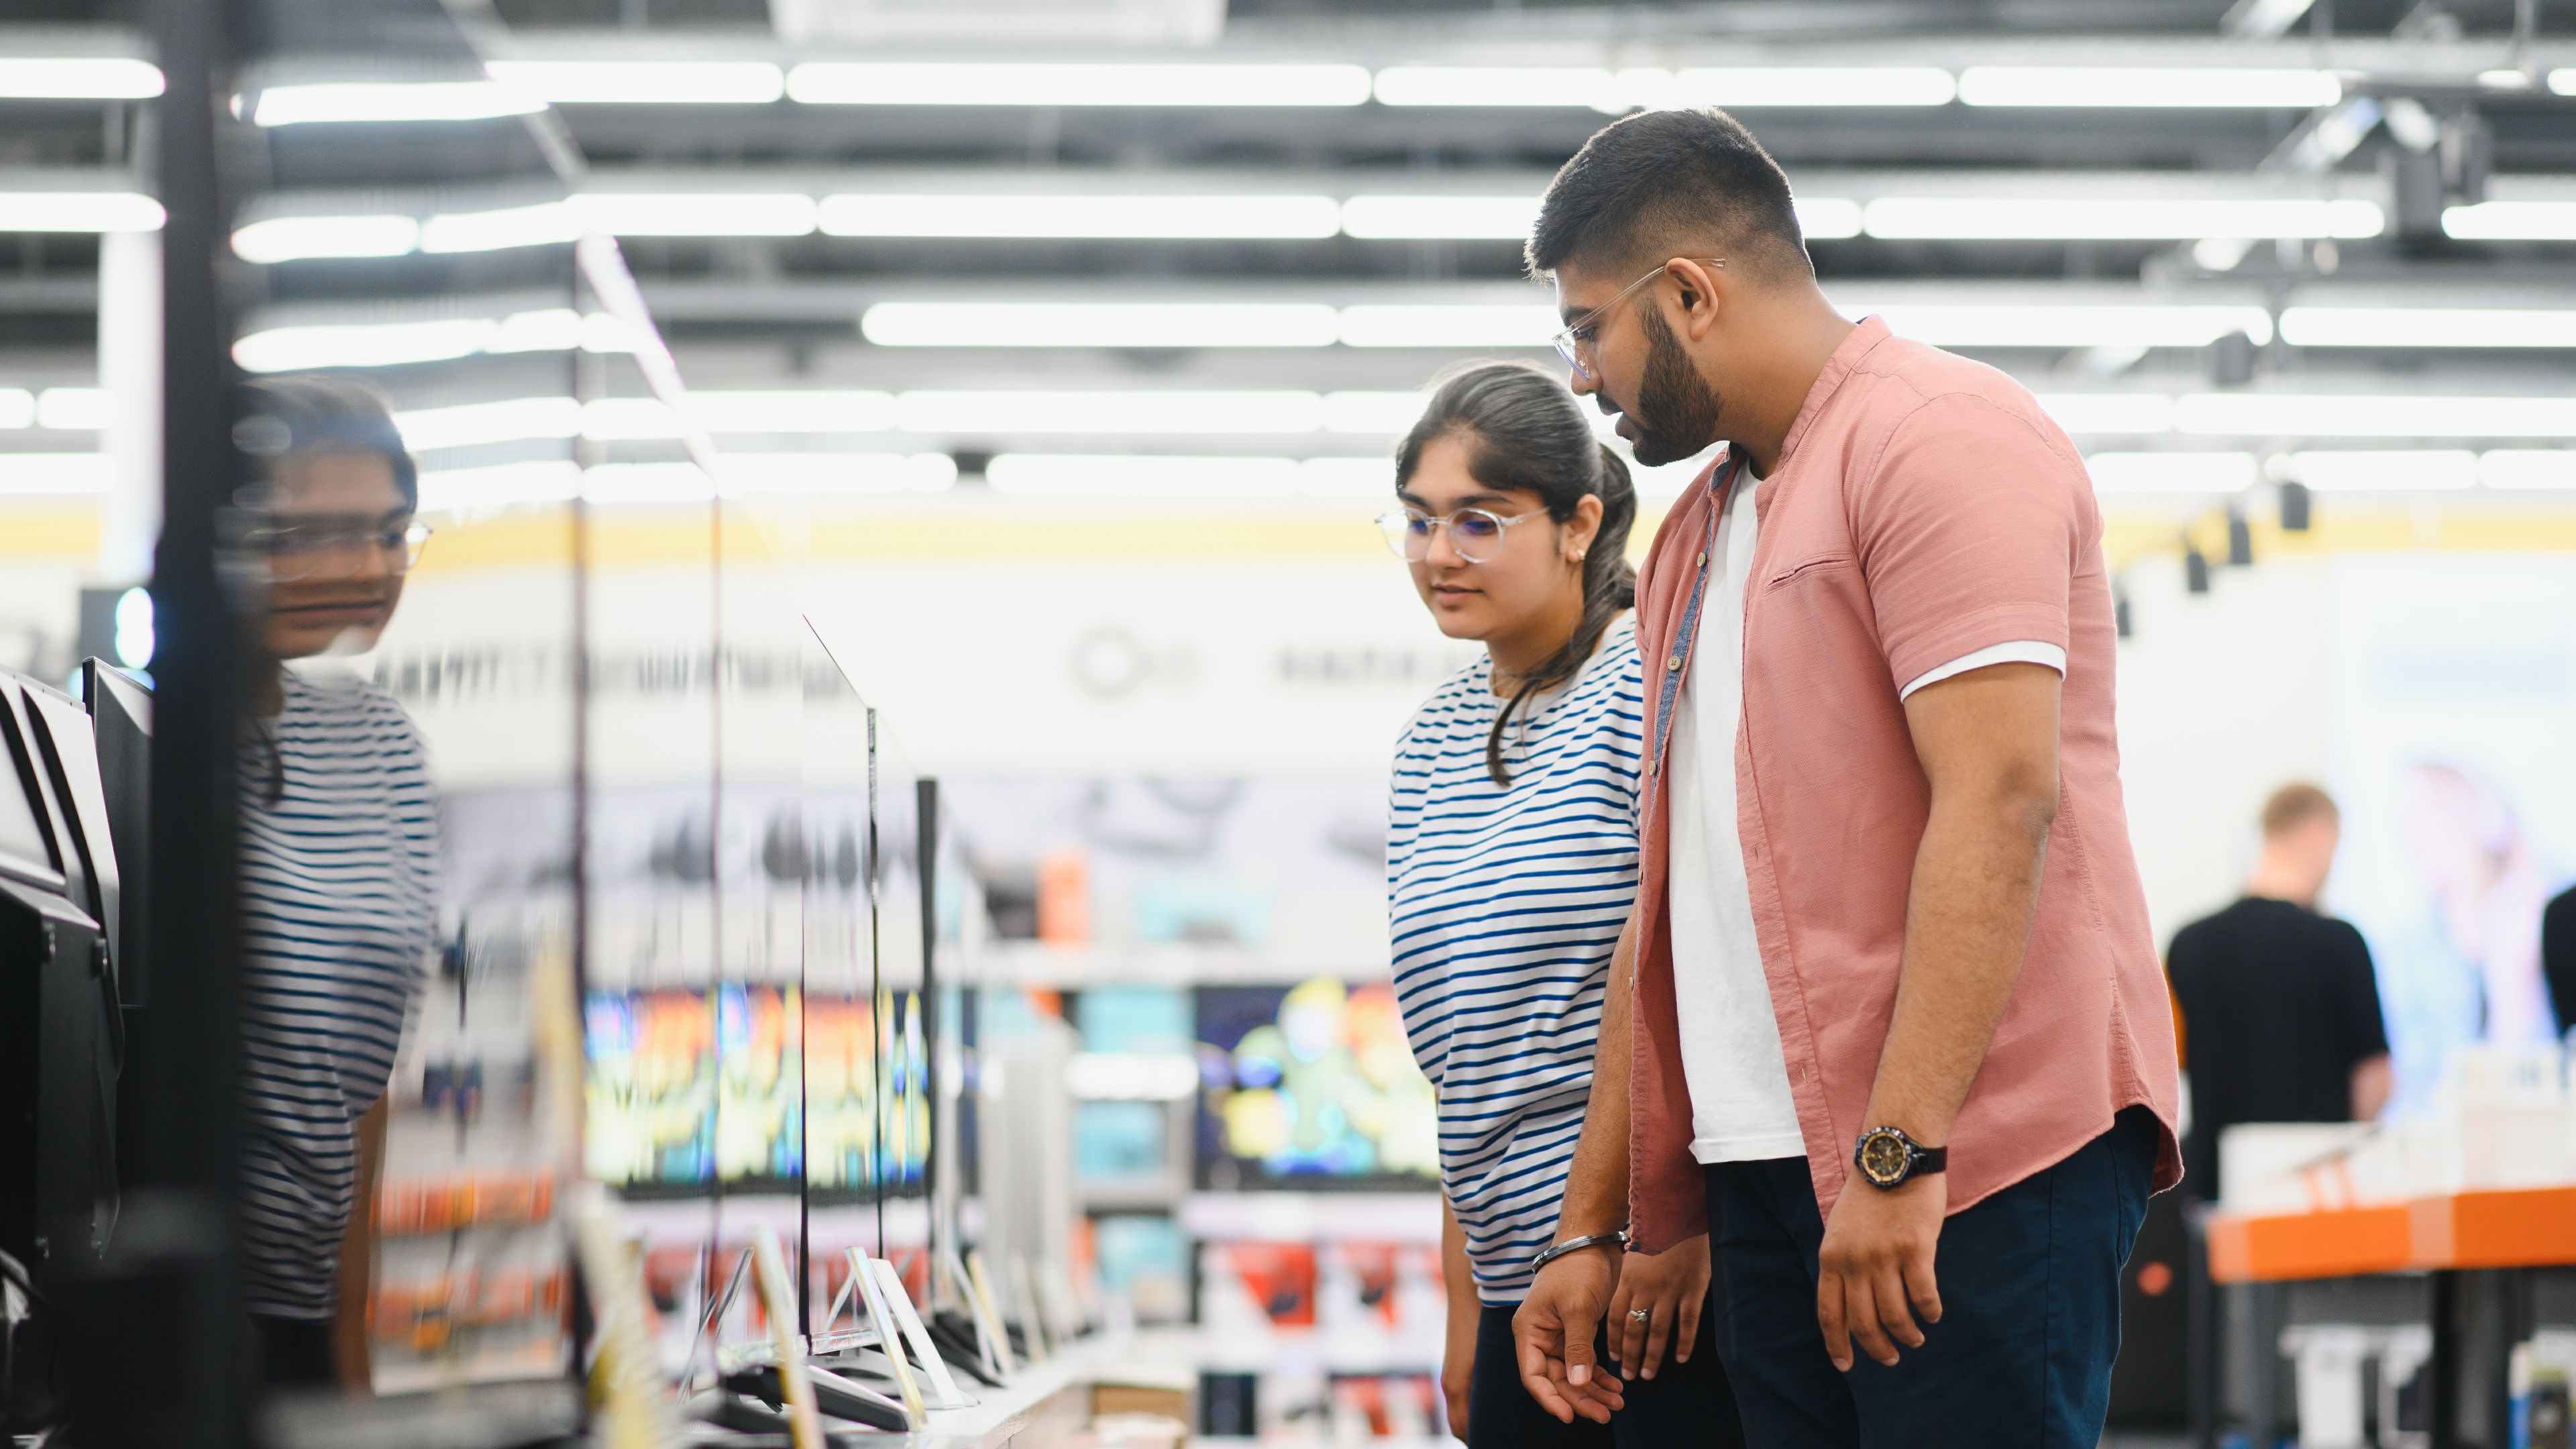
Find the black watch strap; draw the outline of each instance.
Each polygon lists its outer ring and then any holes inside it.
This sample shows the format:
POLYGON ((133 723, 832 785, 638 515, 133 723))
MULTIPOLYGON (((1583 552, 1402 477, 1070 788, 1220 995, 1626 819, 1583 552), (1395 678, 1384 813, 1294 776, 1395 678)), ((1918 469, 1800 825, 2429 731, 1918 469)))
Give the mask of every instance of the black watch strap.
POLYGON ((1879 1125, 1861 1133, 1854 1144, 1853 1166, 1862 1180, 1881 1190, 1892 1190, 1915 1178, 1947 1170, 1947 1147, 1924 1147, 1899 1128, 1879 1125))

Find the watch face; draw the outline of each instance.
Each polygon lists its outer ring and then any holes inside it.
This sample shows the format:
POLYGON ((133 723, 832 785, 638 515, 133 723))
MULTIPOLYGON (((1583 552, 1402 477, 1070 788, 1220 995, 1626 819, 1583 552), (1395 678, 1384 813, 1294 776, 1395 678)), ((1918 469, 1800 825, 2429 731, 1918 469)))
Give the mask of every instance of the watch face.
POLYGON ((1891 1131, 1877 1131, 1864 1137, 1859 1147, 1858 1162, 1863 1173, 1875 1183, 1882 1186, 1892 1185, 1902 1179, 1908 1167, 1910 1154, 1903 1137, 1891 1131))

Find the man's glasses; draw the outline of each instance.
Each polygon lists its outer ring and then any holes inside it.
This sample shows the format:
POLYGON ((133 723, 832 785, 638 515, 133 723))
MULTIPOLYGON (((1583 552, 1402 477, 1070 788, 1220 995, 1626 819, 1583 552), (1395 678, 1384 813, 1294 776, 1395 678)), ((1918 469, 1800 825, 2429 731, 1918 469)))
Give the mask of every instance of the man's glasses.
MULTIPOLYGON (((1667 262, 1635 280, 1609 301, 1585 313, 1551 339, 1556 350, 1572 370, 1586 381, 1598 381, 1594 366, 1598 323, 1603 317, 1664 273, 1667 262)), ((1705 265, 1723 268, 1724 258, 1695 258, 1705 265)))
POLYGON ((1461 509, 1445 517, 1434 517, 1413 509, 1391 510, 1377 520, 1393 553, 1410 563, 1426 560, 1434 533, 1445 527, 1448 531, 1452 548, 1468 563, 1484 563, 1499 555, 1505 532, 1512 525, 1543 514, 1545 509, 1507 517, 1481 509, 1461 509))
POLYGON ((416 565, 433 530, 416 519, 357 527, 341 524, 281 524, 254 533, 248 542, 267 557, 273 582, 303 582, 348 579, 379 569, 393 575, 405 574, 416 565))

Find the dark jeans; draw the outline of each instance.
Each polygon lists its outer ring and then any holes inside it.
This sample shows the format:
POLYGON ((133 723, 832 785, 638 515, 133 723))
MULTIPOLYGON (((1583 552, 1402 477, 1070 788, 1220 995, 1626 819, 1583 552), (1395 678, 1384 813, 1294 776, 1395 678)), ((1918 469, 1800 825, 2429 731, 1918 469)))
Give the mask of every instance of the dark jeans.
MULTIPOLYGON (((1739 1449, 1746 1443, 1726 1374, 1713 1340, 1716 1321, 1714 1310, 1703 1312, 1689 1362, 1675 1364, 1669 1348, 1653 1379, 1632 1379, 1623 1384, 1624 1406, 1606 1427, 1578 1416, 1572 1424, 1562 1424, 1539 1407, 1520 1381, 1511 1330, 1514 1306, 1485 1305, 1480 1316, 1469 1398, 1468 1444, 1475 1449, 1664 1449, 1668 1446, 1708 1446, 1712 1449, 1739 1449)), ((1618 1371, 1610 1364, 1606 1335, 1596 1333, 1596 1354, 1604 1372, 1618 1371)))
POLYGON ((258 1314, 247 1315, 255 1341, 260 1382, 271 1388, 300 1388, 330 1386, 339 1383, 332 1323, 326 1320, 308 1321, 258 1314))
MULTIPOLYGON (((2159 1129, 2145 1108, 2132 1108, 2071 1157, 1948 1218, 1936 1249, 1935 1270, 1944 1317, 1891 1368, 1860 1354, 1848 1375, 1833 1369, 1816 1320, 1818 1253, 1823 1227, 1804 1158, 1711 1165, 1706 1171, 1713 1237, 1722 1270, 1731 1343, 1727 1366, 1749 1436, 1764 1449, 1961 1446, 1985 1449, 2095 1449, 2101 1438, 2119 1335, 2119 1280, 2149 1199, 2159 1129)), ((1856 1180, 1846 1191, 1874 1191, 1856 1180)))

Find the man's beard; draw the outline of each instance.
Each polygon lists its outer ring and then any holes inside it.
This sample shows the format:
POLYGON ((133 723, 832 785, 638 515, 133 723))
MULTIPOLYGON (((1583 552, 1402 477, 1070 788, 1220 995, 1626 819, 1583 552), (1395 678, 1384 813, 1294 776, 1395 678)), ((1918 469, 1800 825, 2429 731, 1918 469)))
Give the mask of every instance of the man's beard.
POLYGON ((1680 461, 1701 452, 1718 439, 1723 399, 1699 374, 1690 357, 1658 313, 1641 308, 1649 349, 1646 368, 1635 407, 1624 410, 1635 432, 1630 449, 1639 464, 1650 467, 1680 461))

